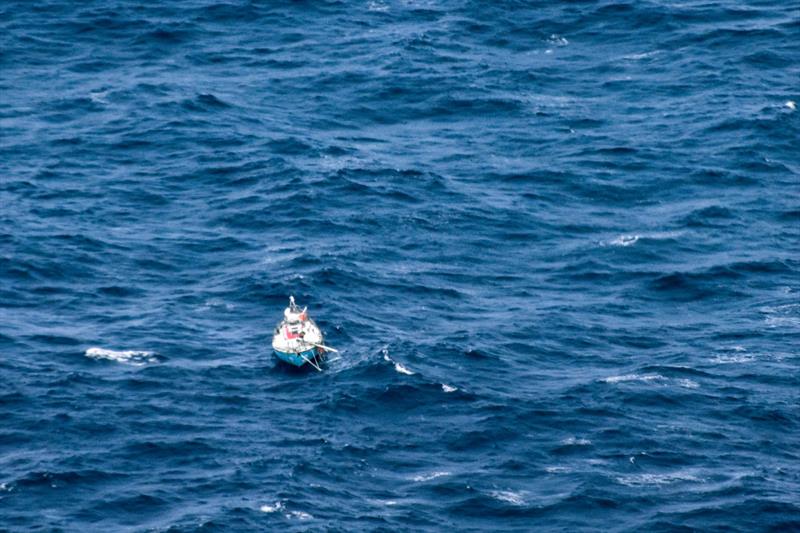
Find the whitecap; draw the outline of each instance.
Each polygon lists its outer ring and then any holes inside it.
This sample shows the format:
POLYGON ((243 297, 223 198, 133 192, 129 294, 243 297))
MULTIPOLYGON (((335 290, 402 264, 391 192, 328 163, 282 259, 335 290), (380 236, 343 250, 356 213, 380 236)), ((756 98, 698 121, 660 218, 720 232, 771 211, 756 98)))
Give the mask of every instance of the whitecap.
POLYGON ((569 44, 569 41, 565 38, 561 36, 555 34, 551 34, 551 35, 547 40, 548 43, 559 46, 565 46, 569 44))
POLYGON ((389 10, 389 6, 381 2, 371 1, 368 5, 368 11, 375 12, 386 12, 389 10))
POLYGON ((776 306, 766 306, 759 309, 761 313, 765 314, 765 322, 772 328, 784 326, 800 326, 800 304, 785 304, 776 306))
POLYGON ((303 521, 310 520, 314 518, 311 514, 303 511, 291 511, 285 514, 286 518, 299 520, 303 521))
POLYGON ((790 100, 786 102, 785 102, 784 106, 791 110, 791 111, 795 111, 796 109, 796 104, 794 101, 790 100))
POLYGON ((710 361, 713 363, 722 364, 727 364, 746 363, 754 361, 754 356, 751 354, 743 354, 739 353, 728 355, 722 354, 718 355, 710 361))
POLYGON ((658 374, 624 374, 626 375, 613 376, 600 380, 606 383, 613 384, 629 382, 641 382, 645 383, 654 382, 667 382, 674 383, 683 388, 694 389, 699 388, 700 385, 696 382, 690 379, 683 378, 677 379, 670 379, 658 374))
POLYGON ((766 324, 772 328, 786 326, 800 326, 800 318, 790 317, 779 317, 773 316, 765 319, 766 324))
POLYGON ((747 353, 747 350, 744 346, 738 345, 727 347, 720 347, 718 350, 729 353, 718 354, 710 361, 713 363, 722 364, 745 363, 753 361, 755 358, 753 354, 747 353))
POLYGON ((635 474, 619 476, 615 478, 618 483, 629 486, 656 485, 661 485, 679 482, 703 482, 704 480, 692 474, 685 472, 675 472, 677 473, 659 474, 635 474))
POLYGON ((265 504, 260 507, 259 510, 264 513, 271 513, 279 511, 283 509, 283 504, 279 501, 272 505, 265 504))
POLYGON ((567 473, 571 472, 571 469, 561 466, 549 466, 544 468, 547 473, 553 474, 560 473, 567 473))
POLYGON ((396 362, 388 356, 387 350, 383 350, 385 361, 393 363, 396 371, 403 374, 410 375, 414 375, 415 373, 406 367, 401 364, 396 362))
POLYGON ((640 240, 644 239, 651 240, 662 240, 671 239, 682 236, 685 232, 681 231, 664 231, 660 232, 652 232, 632 234, 622 234, 612 239, 600 242, 601 245, 619 246, 626 247, 636 244, 640 240))
POLYGON ((582 438, 569 437, 561 441, 561 445, 576 446, 584 446, 592 444, 591 440, 582 438))
POLYGON ((491 491, 490 494, 492 497, 498 500, 513 504, 514 505, 521 506, 526 504, 525 496, 525 492, 516 492, 508 490, 503 490, 501 491, 491 491))
POLYGON ((638 381, 647 382, 667 379, 663 376, 658 374, 624 374, 626 375, 612 376, 600 380, 606 383, 613 384, 624 382, 638 381))
POLYGON ((399 363, 395 363, 394 366, 395 370, 400 373, 407 375, 414 375, 415 373, 399 363))
POLYGON ((418 475, 413 477, 412 480, 416 482, 424 482, 432 480, 437 478, 451 475, 451 473, 446 471, 436 471, 426 474, 418 475))
POLYGON ((641 235, 621 235, 607 243, 613 246, 621 246, 625 247, 630 246, 636 243, 640 239, 641 235))
POLYGON ((764 313, 790 313, 800 311, 800 304, 794 303, 790 303, 774 306, 765 306, 760 308, 760 311, 764 313))
POLYGON ((97 347, 93 347, 85 350, 85 356, 96 359, 105 359, 135 366, 143 366, 150 363, 154 363, 158 361, 154 352, 133 350, 116 351, 97 347))
POLYGON ((442 384, 442 390, 446 393, 454 392, 458 390, 457 387, 454 387, 446 384, 442 384))
POLYGON ((203 307, 204 309, 219 308, 229 311, 235 310, 235 305, 228 303, 222 301, 217 299, 212 299, 204 302, 203 307))
POLYGON ((636 60, 648 58, 653 56, 657 54, 657 51, 648 52, 632 54, 622 56, 622 59, 629 60, 636 60))

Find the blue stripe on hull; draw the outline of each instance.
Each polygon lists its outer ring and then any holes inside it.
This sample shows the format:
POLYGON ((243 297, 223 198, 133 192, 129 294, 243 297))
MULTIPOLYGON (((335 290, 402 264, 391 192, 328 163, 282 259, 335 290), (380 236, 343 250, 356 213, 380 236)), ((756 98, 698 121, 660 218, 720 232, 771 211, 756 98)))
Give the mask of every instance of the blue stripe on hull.
POLYGON ((316 351, 313 347, 312 349, 299 353, 277 351, 279 350, 273 350, 277 358, 285 362, 295 366, 300 367, 307 363, 306 359, 314 361, 316 357, 316 351))

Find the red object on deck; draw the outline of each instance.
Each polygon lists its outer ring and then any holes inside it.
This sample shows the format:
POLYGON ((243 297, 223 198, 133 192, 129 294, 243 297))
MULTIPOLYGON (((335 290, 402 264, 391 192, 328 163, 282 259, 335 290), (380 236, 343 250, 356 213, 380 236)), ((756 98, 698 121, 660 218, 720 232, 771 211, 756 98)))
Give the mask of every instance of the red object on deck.
POLYGON ((285 326, 285 332, 286 338, 290 340, 293 339, 300 337, 299 333, 293 333, 289 330, 288 326, 285 326))

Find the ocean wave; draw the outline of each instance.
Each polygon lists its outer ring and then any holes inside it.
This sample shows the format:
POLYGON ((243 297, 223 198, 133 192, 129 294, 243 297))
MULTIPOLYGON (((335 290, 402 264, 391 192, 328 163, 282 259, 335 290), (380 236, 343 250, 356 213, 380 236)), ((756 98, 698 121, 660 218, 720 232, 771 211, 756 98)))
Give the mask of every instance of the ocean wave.
POLYGON ((642 237, 639 235, 622 235, 612 240, 608 241, 608 244, 614 246, 629 246, 635 244, 642 237))
POLYGON ((429 473, 417 475, 412 477, 412 481, 419 482, 425 482, 442 477, 449 476, 452 474, 446 471, 435 471, 429 473))
POLYGON ((393 360, 388 354, 389 353, 384 353, 383 357, 386 362, 392 363, 396 372, 406 375, 415 375, 415 372, 410 370, 402 364, 393 360))
POLYGON ((601 241, 601 244, 611 246, 629 247, 636 244, 641 240, 654 240, 654 241, 675 239, 684 235, 684 232, 680 231, 666 231, 664 232, 649 232, 638 234, 623 234, 609 240, 601 241))
POLYGON ((636 60, 645 59, 649 58, 654 57, 660 54, 660 51, 652 51, 648 52, 644 52, 624 55, 623 54, 622 59, 635 61, 636 60))
POLYGON ((118 351, 96 347, 86 349, 84 356, 94 359, 101 359, 114 361, 135 366, 143 366, 149 364, 158 362, 158 358, 154 352, 148 351, 126 350, 118 351))
POLYGON ((272 513, 281 511, 284 507, 282 502, 278 501, 273 504, 265 504, 260 507, 259 506, 259 510, 264 513, 272 513))
POLYGON ((565 446, 588 446, 592 444, 591 440, 583 438, 569 437, 562 440, 561 444, 565 446))
POLYGON ((290 511, 285 514, 286 518, 296 520, 302 521, 306 521, 314 519, 314 516, 307 512, 303 511, 299 511, 290 511))
POLYGON ((696 381, 686 378, 668 378, 660 374, 649 373, 645 374, 628 374, 612 376, 604 378, 599 381, 610 384, 615 384, 636 382, 645 383, 652 383, 666 385, 673 383, 683 388, 696 389, 700 386, 696 381))
POLYGON ((547 39, 547 43, 552 45, 561 46, 565 46, 569 44, 569 41, 565 37, 555 34, 551 34, 547 39))
POLYGON ((489 492, 489 495, 496 500, 516 506, 525 506, 528 502, 528 491, 498 490, 494 490, 489 492))
POLYGON ((786 530, 796 523, 797 334, 800 330, 797 185, 798 163, 797 15, 783 3, 683 2, 445 2, 429 0, 339 0, 332 2, 72 2, 50 0, 0 7, 0 102, 0 456, 0 526, 17 530, 402 530, 527 531, 539 524, 562 530, 786 530), (275 361, 270 337, 291 293, 304 304, 340 355, 328 358, 322 371, 297 371, 275 361))
POLYGON ((628 382, 650 382, 667 380, 664 376, 657 374, 626 374, 622 375, 611 376, 600 380, 606 383, 613 384, 628 382))
POLYGON ((372 0, 367 4, 368 11, 375 12, 388 12, 390 8, 386 3, 379 1, 372 0))
POLYGON ((721 353, 716 354, 713 359, 709 360, 713 363, 722 364, 736 364, 753 362, 756 358, 754 354, 748 352, 748 350, 742 346, 736 345, 729 347, 721 348, 721 353))
POLYGON ((789 304, 785 304, 769 306, 762 306, 759 310, 764 316, 764 321, 770 328, 787 327, 796 327, 800 326, 800 303, 793 303, 789 304))
POLYGON ((705 480, 690 472, 674 472, 672 473, 665 473, 659 474, 643 473, 622 475, 615 478, 617 482, 623 485, 635 487, 640 486, 665 485, 677 483, 703 483, 705 480))
POLYGON ((750 363, 754 361, 755 359, 754 355, 750 354, 735 354, 731 355, 718 355, 713 358, 710 362, 721 364, 750 363))

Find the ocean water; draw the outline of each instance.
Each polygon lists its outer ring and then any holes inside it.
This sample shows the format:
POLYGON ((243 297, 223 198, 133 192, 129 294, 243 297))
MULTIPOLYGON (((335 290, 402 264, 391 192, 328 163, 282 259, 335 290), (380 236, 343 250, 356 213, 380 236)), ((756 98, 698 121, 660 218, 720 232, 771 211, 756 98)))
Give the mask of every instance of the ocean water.
POLYGON ((664 0, 552 2, 393 0, 279 2, 5 1, 0 5, 0 531, 800 531, 800 48, 799 1, 664 0), (322 372, 288 370, 271 356, 271 331, 293 294, 341 353, 328 359, 322 372))

